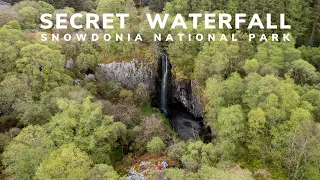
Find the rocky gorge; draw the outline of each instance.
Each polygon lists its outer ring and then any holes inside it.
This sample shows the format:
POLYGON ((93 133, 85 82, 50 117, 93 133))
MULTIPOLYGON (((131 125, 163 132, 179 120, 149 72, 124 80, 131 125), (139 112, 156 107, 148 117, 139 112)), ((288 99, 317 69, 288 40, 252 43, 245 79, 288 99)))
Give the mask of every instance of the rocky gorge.
POLYGON ((134 59, 128 62, 124 61, 113 62, 105 64, 99 64, 99 68, 98 71, 102 72, 106 80, 112 80, 129 89, 135 90, 140 83, 146 84, 151 95, 153 106, 161 109, 162 112, 168 117, 173 128, 177 132, 178 132, 183 139, 187 140, 195 136, 199 136, 201 134, 203 123, 198 120, 203 118, 204 114, 203 108, 201 104, 200 99, 196 93, 196 89, 198 85, 197 82, 190 80, 181 80, 175 79, 175 75, 170 73, 170 65, 168 57, 161 55, 158 62, 152 62, 145 59, 134 59), (164 106, 168 108, 168 110, 163 110, 164 106), (165 106, 162 102, 168 103, 165 106), (162 67, 166 64, 166 68, 162 67))

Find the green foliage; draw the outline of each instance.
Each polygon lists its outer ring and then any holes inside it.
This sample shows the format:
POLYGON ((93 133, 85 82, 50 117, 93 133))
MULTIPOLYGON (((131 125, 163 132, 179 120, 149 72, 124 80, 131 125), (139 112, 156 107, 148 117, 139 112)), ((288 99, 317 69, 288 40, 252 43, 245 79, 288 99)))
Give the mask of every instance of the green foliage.
POLYGON ((50 157, 44 160, 37 169, 35 176, 35 180, 50 179, 72 179, 85 180, 88 176, 90 171, 89 170, 93 163, 89 156, 78 148, 73 144, 67 144, 54 151, 50 155, 50 157))
POLYGON ((251 151, 253 155, 258 155, 256 156, 262 155, 264 159, 265 153, 264 148, 267 146, 265 145, 266 139, 266 134, 267 130, 266 123, 266 116, 264 111, 260 108, 256 109, 252 109, 248 114, 248 128, 249 128, 247 141, 249 150, 251 151))
POLYGON ((200 177, 200 179, 208 180, 211 179, 221 179, 240 180, 251 180, 255 179, 250 175, 252 175, 250 171, 246 170, 242 170, 242 169, 238 167, 234 167, 234 169, 231 169, 232 173, 228 172, 227 170, 211 167, 207 166, 203 166, 199 171, 198 173, 200 177))
POLYGON ((180 142, 174 145, 169 148, 169 156, 180 160, 186 169, 192 171, 196 171, 203 165, 213 165, 217 162, 216 155, 216 150, 212 143, 205 144, 201 141, 196 141, 194 142, 188 142, 188 144, 184 143, 185 142, 180 142))
POLYGON ((294 42, 276 42, 268 41, 261 44, 257 47, 258 51, 256 55, 255 54, 255 59, 257 59, 262 66, 262 68, 260 71, 261 74, 270 74, 279 75, 283 74, 290 62, 300 59, 300 51, 294 48, 294 42))
POLYGON ((153 137, 151 141, 148 142, 146 147, 147 147, 148 152, 162 152, 165 148, 166 146, 161 138, 156 136, 157 137, 153 137))
MULTIPOLYGON (((194 41, 189 41, 186 40, 182 41, 175 41, 169 44, 167 48, 167 51, 170 59, 172 63, 174 63, 173 71, 178 77, 179 78, 191 78, 189 77, 193 74, 189 73, 193 70, 194 66, 194 58, 196 57, 200 50, 200 42, 194 41)), ((174 37, 175 36, 180 33, 190 33, 190 29, 177 28, 177 29, 170 30, 174 37)), ((187 20, 186 24, 190 27, 192 26, 192 22, 187 20)), ((171 19, 167 21, 174 21, 171 19)), ((194 29, 193 32, 195 33, 194 29)))
POLYGON ((316 121, 319 122, 320 120, 320 91, 318 90, 313 89, 305 93, 302 97, 302 99, 311 103, 314 108, 312 112, 313 112, 314 116, 316 121))
POLYGON ((234 43, 230 43, 225 41, 219 42, 220 41, 215 42, 206 43, 203 47, 203 50, 200 52, 195 61, 195 66, 194 73, 195 77, 198 82, 203 83, 210 77, 214 75, 227 76, 231 73, 237 71, 240 62, 243 61, 238 55, 239 48, 238 44, 234 43))
MULTIPOLYGON (((53 115, 60 111, 57 103, 57 99, 62 98, 75 101, 80 103, 88 95, 88 91, 78 86, 62 86, 56 88, 49 92, 44 92, 42 93, 39 101, 26 100, 20 101, 14 105, 14 110, 19 113, 20 121, 24 124, 34 124, 42 125, 50 121, 53 115)), ((29 96, 24 95, 25 98, 29 96)), ((22 98, 23 96, 16 99, 22 98)))
POLYGON ((245 141, 246 133, 245 129, 247 128, 246 125, 246 120, 242 109, 240 105, 235 105, 233 106, 229 106, 231 107, 221 109, 221 110, 218 115, 218 119, 216 127, 218 128, 218 134, 219 140, 224 151, 225 152, 222 152, 224 156, 228 156, 226 157, 231 159, 236 156, 243 155, 243 142, 245 141))
POLYGON ((258 61, 259 60, 253 59, 249 60, 246 60, 244 67, 244 68, 246 72, 246 73, 250 74, 249 73, 257 72, 259 69, 260 65, 258 61))
POLYGON ((148 85, 141 83, 140 82, 134 92, 134 96, 137 102, 141 105, 146 102, 149 101, 150 97, 150 92, 148 90, 148 85))
POLYGON ((4 26, 4 25, 13 20, 21 20, 21 18, 19 14, 10 7, 6 6, 0 6, 0 27, 4 26))
POLYGON ((0 69, 0 73, 3 75, 8 72, 10 72, 14 71, 15 65, 15 60, 17 59, 19 51, 14 47, 12 46, 9 45, 11 44, 4 42, 0 42, 0 46, 2 47, 0 50, 0 61, 2 65, 1 65, 0 69))
POLYGON ((108 99, 112 99, 110 100, 116 99, 118 98, 120 93, 122 89, 120 85, 115 82, 111 80, 110 81, 98 83, 97 86, 97 93, 103 97, 103 98, 108 99))
POLYGON ((176 14, 179 13, 183 15, 184 17, 188 17, 187 16, 189 12, 189 6, 187 1, 179 0, 175 0, 171 2, 167 2, 164 8, 164 13, 172 14, 176 14))
POLYGON ((123 179, 116 173, 118 172, 114 171, 113 167, 105 164, 97 164, 91 169, 90 174, 87 179, 90 180, 95 180, 110 179, 114 180, 123 179))
POLYGON ((180 180, 184 179, 184 171, 183 169, 175 168, 170 168, 166 169, 165 173, 165 177, 169 180, 180 180))
POLYGON ((42 127, 36 126, 29 126, 24 128, 18 136, 14 138, 12 142, 8 145, 3 154, 3 162, 6 168, 5 171, 12 179, 18 179, 25 180, 32 179, 36 171, 36 169, 47 155, 54 149, 54 145, 50 137, 45 131, 42 127))
MULTIPOLYGON (((110 41, 99 41, 98 43, 101 49, 101 54, 100 54, 103 58, 112 59, 110 60, 116 59, 120 59, 126 57, 131 57, 134 49, 133 50, 135 41, 128 41, 128 39, 125 34, 123 37, 123 41, 116 41, 115 38, 116 34, 124 30, 116 29, 116 26, 113 30, 106 32, 108 33, 112 36, 110 41)), ((102 38, 104 37, 99 37, 102 38)))
POLYGON ((128 90, 124 89, 120 91, 119 98, 123 99, 121 100, 128 103, 133 102, 133 94, 131 90, 128 90))
POLYGON ((60 145, 71 143, 75 143, 80 149, 87 152, 95 163, 103 163, 110 162, 110 155, 112 150, 124 143, 126 135, 126 129, 125 125, 119 122, 113 122, 112 117, 102 115, 102 106, 100 103, 91 101, 92 97, 88 96, 80 103, 72 100, 62 99, 58 99, 57 103, 62 112, 56 114, 46 126, 55 144, 60 145))
POLYGON ((141 122, 139 126, 135 126, 131 132, 131 136, 132 136, 134 140, 133 149, 138 152, 143 152, 146 150, 146 146, 148 142, 152 140, 153 137, 159 137, 162 139, 164 139, 167 133, 163 123, 161 119, 153 114, 150 116, 144 117, 141 122))
POLYGON ((90 70, 94 70, 97 66, 97 57, 94 55, 90 54, 86 54, 81 52, 77 57, 76 62, 76 64, 80 71, 86 72, 86 71, 90 69, 90 70))
POLYGON ((135 10, 135 6, 133 0, 100 0, 97 7, 97 13, 101 14, 106 12, 111 13, 126 13, 130 12, 127 10, 135 10))
POLYGON ((28 87, 27 83, 17 75, 8 75, 0 84, 0 108, 2 112, 10 112, 12 111, 15 104, 20 102, 21 101, 26 101, 31 99, 32 97, 32 93, 28 87))
POLYGON ((71 82, 71 78, 65 74, 64 65, 65 61, 63 55, 61 55, 59 51, 53 50, 46 46, 38 44, 32 44, 22 48, 21 53, 21 58, 16 61, 16 65, 19 71, 20 72, 26 74, 29 79, 30 85, 36 94, 42 91, 48 91, 54 88, 62 85, 71 82))
POLYGON ((301 60, 296 60, 291 63, 290 68, 288 72, 289 75, 294 79, 295 83, 303 85, 305 84, 309 84, 311 85, 316 83, 319 82, 320 77, 319 73, 316 72, 316 68, 311 64, 310 64, 306 61, 299 59, 301 60))
POLYGON ((40 14, 38 10, 32 7, 25 7, 20 10, 17 12, 21 15, 23 19, 23 25, 25 29, 34 29, 39 25, 37 25, 38 23, 40 14))
MULTIPOLYGON (((319 65, 319 11, 320 5, 318 1, 290 0, 281 1, 241 0, 191 0, 187 1, 173 0, 166 3, 166 0, 135 0, 137 6, 143 7, 137 10, 133 0, 63 0, 29 1, 9 0, 14 7, 2 5, 0 9, 0 114, 1 118, 0 149, 4 170, 9 179, 122 179, 109 163, 118 164, 122 157, 145 152, 157 152, 167 150, 170 157, 180 161, 180 164, 162 173, 165 179, 252 179, 252 173, 239 167, 246 167, 253 171, 255 178, 271 179, 267 170, 271 172, 274 179, 319 179, 320 119, 319 65), (156 62, 159 52, 159 45, 168 53, 171 63, 173 76, 177 79, 195 80, 199 82, 197 95, 205 109, 204 124, 211 127, 213 140, 180 142, 174 137, 168 119, 155 108, 150 107, 150 94, 148 85, 140 84, 134 91, 124 89, 117 82, 107 81, 102 73, 95 72, 98 83, 82 80, 84 73, 95 71, 100 59, 104 62, 119 61, 143 57, 156 62), (44 13, 51 13, 53 22, 57 13, 67 13, 68 17, 77 11, 85 16, 88 12, 107 13, 129 13, 130 17, 126 20, 125 29, 118 28, 119 18, 114 18, 115 29, 104 31, 113 37, 110 41, 91 42, 89 41, 79 42, 74 39, 69 42, 42 41, 38 39, 40 33, 24 29, 38 29, 40 20, 39 16, 44 13), (174 15, 181 12, 189 28, 193 25, 188 13, 246 13, 249 19, 256 12, 262 17, 262 23, 266 24, 266 13, 272 13, 272 24, 279 24, 279 13, 286 14, 286 24, 293 25, 289 32, 279 29, 273 30, 245 29, 213 31, 204 28, 204 23, 199 18, 198 29, 172 29, 168 26, 162 30, 158 28, 151 30, 145 16, 146 13, 161 12, 165 5, 163 13, 174 15), (230 33, 235 33, 238 42, 200 42, 188 40, 156 43, 152 41, 154 33, 162 33, 163 38, 169 33, 173 35, 180 33, 202 34, 215 33, 217 37, 225 33, 230 40, 230 33), (289 33, 298 41, 284 42, 249 42, 247 33, 265 34, 269 36, 273 33, 281 34, 289 33), (128 41, 127 34, 133 38, 138 32, 143 35, 144 43, 128 41), (73 58, 76 67, 69 70, 64 68, 65 60, 73 58), (123 32, 123 41, 115 42, 114 36, 123 32), (80 86, 72 86, 69 74, 75 79, 74 83, 80 82, 80 86), (303 46, 295 49, 305 43, 316 47, 303 46), (19 135, 19 129, 11 126, 23 127, 19 135), (89 93, 96 94, 97 101, 89 93)), ((90 35, 100 31, 67 29, 57 30, 55 27, 47 32, 61 34, 86 33, 90 35)), ((85 19, 76 18, 77 24, 85 23, 85 19)), ((172 23, 174 18, 170 17, 167 23, 172 23)))
POLYGON ((24 35, 22 31, 18 29, 12 29, 7 27, 9 26, 5 26, 1 28, 0 29, 0 41, 1 41, 5 43, 9 43, 11 47, 12 46, 17 48, 18 46, 16 45, 20 45, 21 41, 23 41, 25 39, 24 35))
POLYGON ((302 59, 303 59, 307 61, 311 64, 316 67, 319 72, 320 68, 320 48, 314 47, 303 46, 297 49, 299 49, 300 50, 302 59))
POLYGON ((226 81, 222 81, 221 78, 216 78, 218 77, 208 79, 207 82, 206 88, 204 93, 206 98, 210 100, 207 105, 206 108, 208 112, 205 119, 209 125, 213 127, 213 123, 217 120, 218 113, 222 107, 225 107, 237 104, 240 104, 242 101, 242 96, 244 91, 244 87, 243 80, 238 73, 233 73, 226 81))
MULTIPOLYGON (((271 133, 274 137, 272 145, 277 148, 272 149, 272 155, 274 159, 278 166, 284 165, 289 174, 290 178, 294 179, 299 178, 305 178, 310 179, 306 175, 302 173, 309 166, 319 166, 318 162, 319 152, 317 149, 320 147, 318 140, 319 134, 320 136, 319 126, 313 122, 313 117, 309 111, 301 108, 298 108, 293 111, 289 120, 283 124, 278 127, 273 129, 271 133)), ((310 174, 310 178, 314 179, 318 175, 310 174)))
POLYGON ((19 22, 16 20, 12 20, 10 21, 4 26, 8 29, 14 29, 21 30, 21 26, 19 22))

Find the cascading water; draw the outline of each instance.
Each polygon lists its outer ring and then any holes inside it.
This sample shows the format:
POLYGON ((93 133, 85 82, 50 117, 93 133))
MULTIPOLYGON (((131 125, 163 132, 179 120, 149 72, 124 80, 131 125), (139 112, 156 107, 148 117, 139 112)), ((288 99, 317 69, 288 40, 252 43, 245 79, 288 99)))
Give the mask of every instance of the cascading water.
POLYGON ((162 72, 161 89, 160 107, 161 112, 167 116, 168 114, 167 102, 168 96, 168 82, 169 60, 167 55, 165 54, 163 54, 161 58, 162 62, 162 72))
POLYGON ((170 123, 175 131, 186 141, 192 138, 199 137, 202 131, 203 127, 202 122, 198 120, 183 107, 183 105, 177 103, 173 103, 172 99, 169 98, 169 92, 171 92, 169 81, 170 77, 170 61, 167 55, 164 52, 161 56, 161 70, 162 78, 161 76, 160 101, 160 111, 169 119, 170 123))

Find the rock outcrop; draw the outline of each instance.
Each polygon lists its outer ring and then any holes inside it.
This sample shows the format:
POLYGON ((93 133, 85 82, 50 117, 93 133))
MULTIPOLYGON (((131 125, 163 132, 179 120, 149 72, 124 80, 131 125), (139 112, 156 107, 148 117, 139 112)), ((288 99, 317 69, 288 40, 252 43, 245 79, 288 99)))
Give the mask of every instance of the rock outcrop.
POLYGON ((148 86, 148 90, 151 92, 155 92, 155 79, 157 75, 157 70, 156 63, 149 62, 146 60, 140 60, 134 59, 130 62, 113 62, 106 64, 99 64, 99 67, 104 73, 107 80, 113 80, 119 83, 125 87, 131 89, 135 89, 138 85, 138 84, 142 83, 148 86))
POLYGON ((203 118, 204 114, 204 112, 200 102, 200 98, 197 95, 195 91, 195 90, 198 86, 198 83, 194 81, 190 80, 174 80, 173 83, 173 87, 172 91, 173 99, 174 101, 182 103, 185 108, 196 117, 199 118, 203 118))

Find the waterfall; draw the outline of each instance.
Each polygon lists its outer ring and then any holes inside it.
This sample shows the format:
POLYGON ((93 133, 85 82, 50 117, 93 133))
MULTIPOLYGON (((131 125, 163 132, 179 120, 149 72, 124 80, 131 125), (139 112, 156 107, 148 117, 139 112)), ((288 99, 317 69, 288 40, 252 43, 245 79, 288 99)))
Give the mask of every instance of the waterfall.
POLYGON ((168 114, 167 104, 168 92, 168 80, 169 60, 167 55, 165 54, 163 54, 161 58, 162 62, 162 73, 161 90, 160 108, 160 110, 167 116, 168 114))

